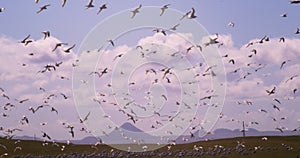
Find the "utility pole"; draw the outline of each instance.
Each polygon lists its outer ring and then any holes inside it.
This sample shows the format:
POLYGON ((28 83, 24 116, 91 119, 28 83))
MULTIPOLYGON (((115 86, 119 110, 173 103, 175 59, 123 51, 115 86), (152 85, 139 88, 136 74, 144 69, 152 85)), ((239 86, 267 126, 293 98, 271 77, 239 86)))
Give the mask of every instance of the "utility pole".
POLYGON ((243 120, 243 130, 242 128, 243 137, 247 136, 245 134, 245 125, 243 120))

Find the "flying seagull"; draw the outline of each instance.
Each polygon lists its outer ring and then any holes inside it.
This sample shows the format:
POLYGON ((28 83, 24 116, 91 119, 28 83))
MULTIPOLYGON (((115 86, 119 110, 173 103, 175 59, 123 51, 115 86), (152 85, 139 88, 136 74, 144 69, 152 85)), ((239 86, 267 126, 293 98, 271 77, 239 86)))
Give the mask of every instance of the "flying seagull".
POLYGON ((36 13, 38 14, 39 13, 43 11, 44 10, 45 10, 50 6, 52 5, 48 4, 46 5, 45 5, 41 7, 40 8, 36 13))
POLYGON ((0 8, 0 13, 4 11, 6 9, 4 8, 0 8))
POLYGON ((51 51, 53 52, 59 47, 61 47, 63 45, 69 45, 66 43, 58 43, 54 46, 56 47, 51 51))
POLYGON ((66 3, 67 0, 62 0, 62 7, 64 7, 66 3))
POLYGON ((179 23, 175 25, 168 30, 173 30, 173 31, 177 30, 177 28, 180 24, 179 23))
POLYGON ((131 19, 132 17, 133 19, 138 12, 139 14, 139 10, 142 6, 142 5, 141 3, 138 7, 131 11, 132 13, 131 19))
POLYGON ((66 53, 70 53, 71 49, 73 49, 76 45, 74 43, 74 45, 63 51, 66 53))
POLYGON ((50 31, 44 31, 42 32, 44 35, 44 39, 43 37, 44 41, 47 37, 50 37, 50 31))
POLYGON ((103 10, 108 8, 107 7, 106 4, 104 4, 100 7, 99 8, 97 15, 103 10))
POLYGON ((90 0, 88 4, 85 6, 87 10, 88 9, 94 7, 93 3, 92 5, 93 1, 94 0, 90 0))
POLYGON ((190 14, 188 17, 191 19, 193 19, 197 17, 196 15, 195 17, 195 9, 193 7, 190 14))
POLYGON ((169 9, 167 8, 171 5, 169 4, 163 6, 159 9, 161 9, 160 15, 161 17, 164 13, 166 9, 169 9))
POLYGON ((290 4, 299 4, 300 2, 300 0, 294 0, 290 1, 290 4))

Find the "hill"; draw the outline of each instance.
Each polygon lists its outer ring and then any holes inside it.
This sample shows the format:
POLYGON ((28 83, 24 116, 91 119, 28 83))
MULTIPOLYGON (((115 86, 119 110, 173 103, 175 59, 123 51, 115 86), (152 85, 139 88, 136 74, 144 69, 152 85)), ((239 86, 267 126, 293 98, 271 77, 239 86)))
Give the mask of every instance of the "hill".
POLYGON ((9 157, 14 156, 30 156, 45 156, 50 155, 54 156, 61 155, 59 156, 68 155, 86 157, 90 156, 95 157, 101 155, 107 157, 111 156, 124 155, 144 157, 156 157, 165 155, 171 157, 182 155, 184 157, 218 157, 222 156, 227 157, 254 157, 258 158, 262 157, 266 158, 267 157, 277 158, 282 157, 295 157, 300 156, 300 136, 273 136, 267 137, 267 140, 262 140, 261 136, 257 137, 246 137, 244 138, 240 137, 236 138, 202 141, 185 144, 169 145, 169 148, 166 146, 155 151, 144 152, 140 153, 131 153, 114 149, 106 145, 81 145, 58 143, 38 141, 26 140, 19 141, 0 138, 1 145, 0 148, 0 156, 6 153, 9 157))

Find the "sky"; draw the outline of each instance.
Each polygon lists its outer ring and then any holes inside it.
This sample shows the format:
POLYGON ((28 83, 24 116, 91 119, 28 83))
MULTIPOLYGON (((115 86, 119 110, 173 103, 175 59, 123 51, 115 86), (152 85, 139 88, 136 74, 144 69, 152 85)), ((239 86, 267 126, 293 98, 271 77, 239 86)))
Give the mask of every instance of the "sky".
MULTIPOLYGON (((104 128, 105 124, 96 130, 93 123, 80 123, 80 119, 84 118, 90 112, 100 110, 88 108, 82 111, 80 104, 84 103, 102 107, 106 114, 101 115, 91 114, 90 119, 111 119, 118 127, 128 121, 144 131, 149 131, 161 128, 168 122, 156 115, 139 118, 135 124, 118 110, 123 107, 115 103, 128 104, 128 98, 135 98, 136 105, 147 105, 148 101, 162 103, 165 107, 153 107, 153 109, 167 115, 175 115, 178 108, 175 104, 178 98, 189 95, 184 93, 185 80, 189 81, 190 74, 183 75, 184 71, 180 69, 176 72, 176 66, 183 68, 188 68, 187 64, 182 67, 180 58, 176 58, 175 65, 172 57, 163 55, 155 56, 148 52, 148 58, 157 63, 143 64, 144 58, 129 55, 139 52, 136 46, 140 45, 150 49, 162 49, 164 53, 169 55, 178 51, 188 60, 189 66, 202 65, 194 67, 192 72, 199 75, 195 80, 197 85, 186 88, 195 90, 188 100, 192 103, 195 94, 198 103, 195 117, 185 132, 189 134, 193 125, 199 128, 210 121, 204 119, 204 115, 209 108, 215 105, 223 110, 218 114, 219 120, 209 130, 221 128, 236 129, 241 129, 242 121, 246 122, 248 128, 253 128, 264 131, 282 131, 297 129, 295 133, 299 133, 300 121, 299 92, 300 80, 298 76, 300 71, 300 43, 299 34, 295 34, 296 30, 300 25, 299 16, 300 12, 299 5, 290 4, 288 0, 276 1, 266 0, 242 1, 235 0, 227 1, 223 0, 201 1, 159 1, 131 0, 94 1, 95 8, 86 9, 87 1, 67 1, 65 6, 61 8, 61 1, 40 0, 37 4, 32 0, 25 1, 3 0, 0 4, 5 10, 0 13, 1 24, 0 29, 0 87, 5 91, 0 91, 0 114, 1 136, 10 135, 24 135, 42 137, 42 133, 46 132, 54 139, 79 139, 97 133, 111 132, 113 128, 104 128), (122 19, 110 28, 111 30, 125 27, 126 20, 134 26, 133 20, 153 21, 157 18, 163 19, 162 23, 175 24, 170 22, 173 11, 177 10, 183 14, 191 10, 195 9, 196 18, 179 20, 178 33, 169 31, 164 35, 160 32, 155 33, 152 26, 127 31, 117 37, 108 37, 115 32, 101 32, 102 24, 111 20, 119 15, 129 16, 127 20, 122 19), (226 80, 220 87, 226 88, 224 105, 215 104, 213 99, 200 99, 209 95, 215 96, 216 91, 212 90, 218 86, 212 84, 215 78, 221 79, 223 69, 226 80), (204 39, 198 39, 197 33, 188 32, 183 28, 190 28, 189 24, 200 26, 198 31, 204 39), (98 39, 100 44, 106 41, 100 51, 93 47, 86 49, 86 41, 96 45, 98 39), (172 84, 166 82, 162 69, 167 66, 172 67, 171 73, 166 76, 171 80, 172 84), (210 60, 213 55, 206 53, 219 51, 219 57, 215 57, 219 65, 214 67, 210 60), (199 53, 195 47, 187 53, 186 49, 191 46, 191 41, 201 45, 203 51, 199 53), (45 65, 49 64, 53 65, 60 62, 64 62, 54 70, 43 72, 45 65), (123 75, 113 74, 119 70, 124 71, 131 70, 126 80, 121 80, 123 75), (142 3, 141 11, 131 20, 131 11, 142 3), (171 4, 162 17, 159 17, 159 8, 167 4, 171 4), (118 94, 126 83, 130 97, 118 94), (29 34, 32 41, 26 46, 20 42, 29 34), (219 43, 205 46, 209 38, 216 38, 219 43), (158 12, 147 12, 146 6, 156 6, 158 12), (100 73, 107 67, 108 73, 98 78, 94 70, 100 73), (107 8, 97 15, 98 9, 103 3, 107 3, 107 8), (40 7, 47 4, 51 4, 48 9, 36 14, 40 7), (91 86, 95 91, 86 91, 80 89, 86 85, 91 86), (207 71, 211 65, 216 73, 217 78, 207 71), (56 44, 61 42, 69 44, 53 50, 56 44), (69 126, 74 126, 75 137, 71 137, 69 126), (43 39, 43 31, 50 31, 50 37, 43 39), (29 109, 35 109, 40 105, 45 105, 33 114, 29 109), (158 94, 146 94, 150 89, 154 89, 158 94), (111 90, 109 79, 114 79, 112 87, 118 89, 111 90), (114 39, 115 47, 108 43, 108 39, 114 39), (152 67, 157 71, 157 76, 149 71, 152 67), (9 133, 9 129, 15 128, 22 130, 9 133), (271 91, 275 87, 274 94, 268 95, 267 90, 271 91), (23 116, 29 119, 29 124, 22 120, 23 116), (69 53, 63 52, 75 44, 69 53), (139 63, 139 67, 131 68, 135 63, 139 63), (89 39, 93 33, 100 35, 89 39), (162 94, 167 95, 167 100, 163 100, 162 94), (234 27, 227 25, 231 22, 235 23, 234 27), (263 40, 264 36, 268 37, 270 41, 263 40), (152 46, 166 46, 171 49, 152 46), (281 37, 285 38, 285 42, 280 42, 281 37), (246 48, 249 42, 255 43, 246 48), (158 77, 158 84, 153 84, 158 77), (288 17, 281 17, 284 13, 288 17), (91 94, 95 96, 86 97, 91 94), (155 120, 163 123, 159 124, 155 120)), ((130 107, 124 111, 130 114, 130 107)), ((134 107, 142 113, 141 108, 134 107)), ((180 13, 174 11, 174 16, 180 13)), ((184 115, 180 117, 191 117, 184 115)))

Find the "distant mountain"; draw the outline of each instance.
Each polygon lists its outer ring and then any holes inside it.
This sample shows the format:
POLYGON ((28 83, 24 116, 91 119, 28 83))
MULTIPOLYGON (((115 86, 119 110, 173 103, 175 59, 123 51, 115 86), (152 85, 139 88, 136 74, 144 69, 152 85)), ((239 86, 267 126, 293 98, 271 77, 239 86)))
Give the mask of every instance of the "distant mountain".
MULTIPOLYGON (((102 141, 107 144, 107 143, 111 144, 122 143, 133 143, 131 138, 135 138, 138 140, 143 140, 148 143, 155 143, 160 142, 161 137, 154 137, 148 134, 149 133, 144 133, 143 131, 132 124, 130 123, 125 123, 119 127, 124 130, 115 130, 110 133, 106 136, 101 137, 101 141, 102 141), (125 132, 126 130, 130 132, 125 132)), ((195 137, 193 138, 192 139, 190 135, 185 135, 179 136, 176 140, 177 143, 180 144, 184 143, 197 141, 202 140, 210 140, 227 138, 242 137, 242 132, 238 129, 233 130, 221 128, 222 129, 217 129, 201 138, 197 138, 198 134, 199 136, 199 131, 195 132, 194 135, 195 137)), ((283 136, 296 135, 300 135, 299 131, 294 132, 290 131, 285 131, 282 133, 279 131, 259 131, 255 129, 251 128, 249 128, 246 132, 246 136, 283 136)), ((80 140, 72 140, 71 142, 75 144, 94 144, 100 141, 97 138, 92 136, 88 136, 80 140)), ((15 139, 28 140, 41 140, 43 139, 27 136, 17 136, 13 138, 15 139)), ((66 142, 66 140, 62 140, 58 142, 66 142)))
POLYGON ((120 126, 121 128, 132 132, 143 132, 143 131, 130 123, 127 122, 120 126))

